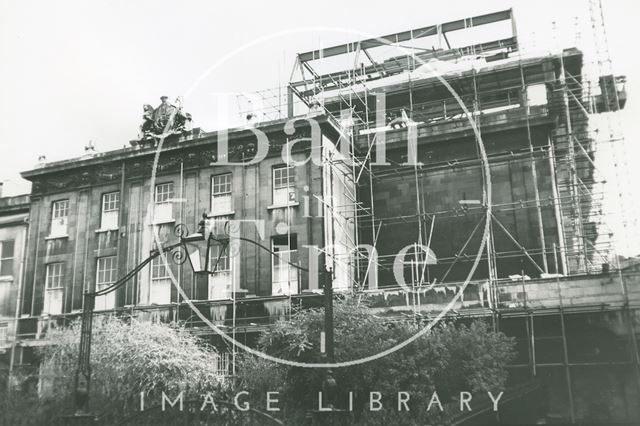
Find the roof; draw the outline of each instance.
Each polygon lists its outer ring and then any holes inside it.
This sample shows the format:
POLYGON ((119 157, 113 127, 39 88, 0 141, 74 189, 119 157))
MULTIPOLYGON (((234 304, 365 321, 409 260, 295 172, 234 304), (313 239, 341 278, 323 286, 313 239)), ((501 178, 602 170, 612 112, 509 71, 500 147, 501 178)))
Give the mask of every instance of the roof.
POLYGON ((8 216, 19 214, 28 212, 30 207, 30 197, 27 193, 22 195, 7 197, 0 197, 0 218, 4 218, 8 216))
MULTIPOLYGON (((177 151, 187 148, 191 148, 216 143, 219 135, 226 131, 229 143, 249 138, 255 137, 254 128, 267 134, 285 131, 283 126, 291 120, 295 120, 295 129, 308 127, 307 115, 288 118, 258 123, 253 126, 247 126, 207 132, 200 132, 195 129, 193 134, 184 136, 171 136, 166 139, 163 145, 162 152, 177 151)), ((140 148, 139 146, 108 151, 49 163, 37 168, 21 172, 21 176, 26 179, 32 181, 36 178, 56 172, 90 166, 139 157, 145 157, 155 154, 157 148, 153 147, 140 148)), ((319 124, 337 135, 339 133, 337 124, 327 115, 318 115, 313 118, 319 124)))

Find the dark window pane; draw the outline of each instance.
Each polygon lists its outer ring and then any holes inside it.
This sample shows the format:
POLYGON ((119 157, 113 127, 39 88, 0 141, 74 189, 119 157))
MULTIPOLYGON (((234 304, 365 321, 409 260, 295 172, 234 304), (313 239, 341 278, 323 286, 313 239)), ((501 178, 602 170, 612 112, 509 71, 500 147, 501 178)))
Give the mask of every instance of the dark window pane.
POLYGON ((8 241, 3 241, 1 244, 2 248, 2 252, 0 256, 0 257, 4 259, 7 258, 12 258, 14 255, 14 240, 6 240, 8 241))
POLYGON ((604 362, 613 361, 627 361, 632 347, 628 345, 628 337, 625 333, 628 329, 620 312, 584 314, 573 314, 565 316, 569 362, 574 363, 604 362))
POLYGON ((562 330, 560 322, 560 315, 550 315, 548 316, 534 316, 534 329, 536 338, 539 337, 562 337, 562 330))
POLYGON ((516 339, 516 353, 514 359, 512 360, 512 364, 527 364, 530 362, 529 357, 529 345, 527 340, 523 339, 516 339))
POLYGON ((569 393, 566 372, 563 367, 537 367, 537 378, 543 386, 545 398, 541 398, 546 408, 547 418, 554 420, 551 422, 568 422, 570 418, 570 412, 569 393))
POLYGON ((535 340, 536 363, 564 363, 564 350, 563 343, 561 338, 542 338, 535 340))
POLYGON ((13 275, 13 259, 8 259, 0 261, 0 276, 6 276, 13 275))
POLYGON ((289 247, 290 250, 297 250, 297 238, 296 234, 291 234, 287 235, 273 236, 273 245, 289 247))

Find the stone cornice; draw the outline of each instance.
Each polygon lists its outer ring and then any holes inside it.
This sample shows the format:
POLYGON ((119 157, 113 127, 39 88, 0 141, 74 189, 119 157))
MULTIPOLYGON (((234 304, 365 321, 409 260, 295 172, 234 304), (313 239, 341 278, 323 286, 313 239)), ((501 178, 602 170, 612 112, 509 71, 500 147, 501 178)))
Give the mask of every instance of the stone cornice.
MULTIPOLYGON (((151 147, 141 148, 131 147, 95 154, 85 157, 80 157, 49 163, 41 167, 21 172, 21 176, 29 181, 33 181, 44 176, 74 169, 78 169, 111 163, 120 163, 125 160, 141 159, 145 157, 152 157, 157 148, 151 147)), ((194 134, 185 136, 168 136, 163 145, 162 155, 172 152, 181 151, 217 143, 218 136, 222 131, 205 132, 199 133, 198 129, 194 129, 194 134)), ((226 129, 228 135, 230 154, 234 145, 241 144, 244 139, 249 143, 255 140, 255 133, 248 127, 226 129)), ((257 124, 255 128, 267 134, 280 134, 284 137, 284 126, 289 119, 282 119, 257 124)), ((335 124, 325 115, 313 116, 324 131, 337 135, 338 131, 335 124)), ((295 117, 295 129, 309 128, 304 116, 295 117)))
MULTIPOLYGON (((153 146, 144 148, 128 148, 52 163, 40 168, 21 173, 24 178, 33 182, 32 194, 36 195, 60 192, 101 185, 116 184, 120 182, 124 171, 126 179, 137 179, 150 177, 156 150, 153 146)), ((159 175, 177 172, 181 169, 186 170, 214 166, 217 161, 217 142, 220 131, 186 136, 177 136, 166 138, 156 169, 159 175)), ((249 128, 228 129, 228 156, 230 161, 236 162, 252 156, 257 150, 255 133, 249 128)), ((284 132, 284 125, 289 120, 279 120, 261 124, 257 129, 268 135, 270 144, 268 156, 279 155, 287 136, 284 132)), ((310 137, 309 123, 299 116, 295 124, 296 132, 293 138, 310 137)), ((325 115, 314 117, 324 132, 337 136, 338 130, 325 115)), ((300 142, 295 148, 293 152, 308 149, 300 142)))
POLYGON ((28 194, 15 196, 7 197, 0 197, 0 215, 6 215, 24 212, 28 212, 30 207, 30 197, 28 194))

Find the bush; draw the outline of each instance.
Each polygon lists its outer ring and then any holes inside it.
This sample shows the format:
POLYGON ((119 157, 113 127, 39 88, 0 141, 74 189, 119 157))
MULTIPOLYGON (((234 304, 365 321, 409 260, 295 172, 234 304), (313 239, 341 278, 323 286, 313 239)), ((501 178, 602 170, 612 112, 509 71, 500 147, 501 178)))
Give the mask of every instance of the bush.
MULTIPOLYGON (((201 398, 200 394, 220 392, 222 382, 216 373, 215 350, 206 346, 188 331, 176 326, 131 320, 126 321, 110 316, 94 319, 91 353, 91 367, 92 371, 90 408, 92 413, 98 415, 106 425, 118 418, 138 412, 140 408, 140 393, 145 392, 146 407, 159 404, 163 390, 172 400, 183 390, 185 399, 201 398)), ((78 349, 81 323, 77 322, 65 328, 50 330, 46 337, 53 345, 44 347, 41 352, 40 380, 39 393, 32 388, 21 391, 17 389, 4 401, 0 416, 5 424, 17 424, 14 419, 20 419, 21 424, 51 424, 57 416, 74 413, 74 399, 73 392, 75 373, 78 363, 78 349)))
MULTIPOLYGON (((450 411, 458 409, 457 397, 461 391, 499 393, 505 386, 507 375, 506 366, 514 355, 515 342, 501 333, 492 331, 482 320, 466 324, 442 323, 419 339, 391 355, 363 364, 332 370, 336 385, 333 392, 335 407, 346 409, 349 401, 349 391, 353 391, 353 411, 345 422, 351 424, 420 424, 444 421, 450 411), (396 413, 397 391, 407 391, 410 395, 409 412, 396 413), (369 395, 370 391, 381 392, 384 409, 374 412, 369 412, 369 395), (445 410, 425 410, 435 390, 445 410)), ((315 368, 295 368, 272 363, 252 356, 245 356, 237 370, 240 376, 237 390, 248 390, 253 397, 252 406, 264 408, 266 391, 279 391, 280 407, 289 424, 302 424, 308 421, 308 413, 318 407, 318 391, 322 390, 326 371, 315 368)), ((352 299, 334 303, 334 335, 336 361, 353 360, 376 354, 416 334, 425 325, 413 320, 393 322, 376 317, 368 307, 352 299)), ((259 346, 262 351, 285 359, 313 363, 325 361, 319 349, 320 333, 323 329, 324 313, 322 309, 297 311, 289 321, 281 321, 260 337, 259 346)))

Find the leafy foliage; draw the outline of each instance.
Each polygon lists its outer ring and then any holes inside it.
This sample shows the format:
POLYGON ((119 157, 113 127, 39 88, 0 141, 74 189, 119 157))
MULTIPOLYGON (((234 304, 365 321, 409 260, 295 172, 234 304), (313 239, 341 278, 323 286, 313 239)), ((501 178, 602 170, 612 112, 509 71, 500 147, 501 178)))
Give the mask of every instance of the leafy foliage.
MULTIPOLYGON (((295 425, 310 424, 309 413, 318 408, 318 391, 329 391, 334 407, 347 408, 350 391, 354 393, 353 410, 342 419, 343 424, 367 425, 444 423, 453 411, 459 391, 482 392, 489 390, 495 393, 503 390, 507 375, 505 368, 514 353, 514 342, 500 333, 494 333, 482 320, 468 324, 452 323, 442 324, 426 335, 391 355, 364 364, 332 370, 336 385, 327 390, 326 370, 288 367, 248 355, 242 358, 236 369, 240 375, 233 389, 223 387, 216 375, 215 352, 187 331, 179 327, 107 317, 94 323, 91 357, 92 373, 91 405, 93 413, 102 414, 102 424, 114 424, 121 416, 139 411, 139 393, 145 391, 147 406, 160 404, 162 391, 174 398, 182 390, 186 399, 202 399, 202 393, 212 392, 218 400, 232 401, 236 392, 246 389, 251 408, 266 411, 266 392, 278 392, 280 412, 270 413, 295 425), (410 412, 397 412, 397 391, 410 393, 410 412), (369 412, 369 395, 371 391, 381 392, 383 410, 369 412), (432 393, 436 390, 445 410, 427 409, 432 393)), ((22 425, 51 424, 57 416, 73 412, 72 392, 78 352, 79 323, 67 328, 49 331, 48 338, 57 344, 43 348, 39 392, 35 393, 35 386, 0 397, 0 424, 22 425)), ((336 301, 334 308, 335 352, 337 361, 353 360, 376 354, 414 335, 425 325, 414 319, 399 321, 384 320, 374 315, 371 309, 353 299, 336 301)), ((321 308, 296 311, 290 320, 279 322, 260 337, 258 344, 261 350, 285 359, 314 363, 325 361, 319 349, 325 314, 321 308)), ((186 418, 156 411, 154 419, 138 416, 133 424, 177 424, 186 418)), ((264 419, 254 413, 247 416, 232 409, 223 424, 264 424, 264 419)), ((326 424, 328 420, 315 418, 316 424, 326 424)))
MULTIPOLYGON (((100 415, 106 423, 127 413, 139 411, 140 392, 145 392, 146 407, 161 403, 161 392, 165 392, 172 400, 183 390, 185 399, 201 398, 200 394, 221 390, 220 378, 216 374, 215 352, 201 343, 197 338, 184 329, 159 323, 142 322, 132 319, 126 322, 114 317, 94 318, 91 358, 92 375, 90 407, 93 413, 100 415)), ((31 398, 31 404, 26 404, 32 412, 15 413, 21 406, 14 405, 9 409, 21 418, 34 417, 33 422, 24 424, 46 424, 58 415, 74 413, 73 386, 77 364, 80 324, 75 322, 71 327, 48 331, 47 338, 55 344, 43 348, 40 375, 40 395, 20 396, 22 400, 31 398)))
MULTIPOLYGON (((332 402, 336 408, 348 408, 349 391, 353 392, 353 412, 348 420, 349 424, 420 424, 443 421, 460 391, 481 392, 503 390, 507 377, 506 366, 514 354, 514 342, 501 333, 494 332, 481 320, 468 325, 449 323, 434 328, 430 333, 391 355, 363 364, 332 370, 337 385, 332 389, 332 402), (397 413, 397 391, 410 392, 410 412, 397 413), (369 412, 369 394, 372 390, 382 394, 383 411, 369 412), (445 407, 444 413, 433 409, 427 412, 427 407, 434 390, 445 407)), ((290 424, 302 424, 308 421, 308 413, 318 407, 318 392, 323 390, 325 370, 282 366, 247 355, 237 369, 241 377, 238 387, 255 395, 252 405, 264 408, 266 391, 279 391, 280 405, 290 424)), ((391 322, 376 317, 369 308, 351 299, 334 303, 334 336, 336 361, 353 360, 376 354, 416 334, 424 325, 412 320, 391 322)), ((291 320, 278 322, 272 329, 261 336, 259 346, 265 352, 282 358, 309 363, 325 361, 319 349, 320 333, 323 329, 324 313, 322 309, 296 311, 291 320)))

